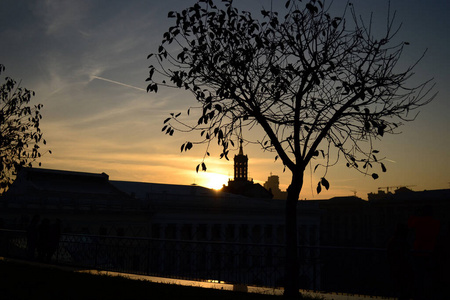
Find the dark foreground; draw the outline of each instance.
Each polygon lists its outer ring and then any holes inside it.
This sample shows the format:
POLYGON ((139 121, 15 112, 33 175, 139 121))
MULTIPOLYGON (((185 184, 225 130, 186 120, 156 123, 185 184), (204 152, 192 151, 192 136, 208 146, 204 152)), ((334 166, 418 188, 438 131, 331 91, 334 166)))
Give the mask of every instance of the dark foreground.
POLYGON ((281 296, 264 295, 191 287, 176 285, 162 284, 103 275, 95 275, 59 269, 27 264, 5 260, 0 260, 0 299, 103 299, 107 300, 118 299, 210 299, 218 300, 223 299, 243 300, 254 299, 280 300, 281 296))

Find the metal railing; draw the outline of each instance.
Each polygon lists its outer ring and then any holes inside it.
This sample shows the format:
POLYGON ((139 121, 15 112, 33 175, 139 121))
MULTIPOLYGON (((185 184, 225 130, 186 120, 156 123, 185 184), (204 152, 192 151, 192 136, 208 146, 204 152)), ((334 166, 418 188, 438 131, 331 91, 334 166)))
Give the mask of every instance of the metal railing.
MULTIPOLYGON (((197 280, 211 280, 236 284, 257 285, 269 287, 279 287, 283 285, 284 267, 284 245, 246 244, 222 242, 189 241, 122 237, 63 234, 60 239, 58 248, 52 255, 51 262, 78 267, 174 278, 197 280)), ((389 296, 393 293, 386 256, 385 249, 336 247, 317 247, 299 246, 300 264, 300 286, 305 289, 332 292, 339 292, 383 296, 389 296)), ((20 231, 0 230, 0 256, 27 259, 32 259, 27 248, 26 232, 20 231)))

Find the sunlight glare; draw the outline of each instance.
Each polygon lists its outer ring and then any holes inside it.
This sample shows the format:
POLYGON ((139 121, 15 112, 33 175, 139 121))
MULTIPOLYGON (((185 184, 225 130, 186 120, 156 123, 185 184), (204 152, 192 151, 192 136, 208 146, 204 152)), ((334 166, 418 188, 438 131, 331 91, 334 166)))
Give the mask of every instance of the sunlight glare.
POLYGON ((228 180, 228 176, 223 174, 213 173, 203 173, 202 180, 203 182, 199 184, 209 188, 217 190, 218 190, 222 188, 224 184, 227 184, 228 180))

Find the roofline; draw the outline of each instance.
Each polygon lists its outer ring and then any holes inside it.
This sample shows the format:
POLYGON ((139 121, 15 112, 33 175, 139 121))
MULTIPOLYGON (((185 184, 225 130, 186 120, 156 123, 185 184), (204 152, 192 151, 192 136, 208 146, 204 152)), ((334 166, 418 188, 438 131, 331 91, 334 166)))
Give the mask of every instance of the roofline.
POLYGON ((92 176, 105 178, 109 179, 109 175, 103 172, 101 173, 95 173, 85 172, 75 171, 61 170, 41 168, 36 168, 32 167, 32 168, 28 167, 24 167, 19 171, 19 175, 22 172, 42 173, 59 174, 65 175, 86 176, 92 176))

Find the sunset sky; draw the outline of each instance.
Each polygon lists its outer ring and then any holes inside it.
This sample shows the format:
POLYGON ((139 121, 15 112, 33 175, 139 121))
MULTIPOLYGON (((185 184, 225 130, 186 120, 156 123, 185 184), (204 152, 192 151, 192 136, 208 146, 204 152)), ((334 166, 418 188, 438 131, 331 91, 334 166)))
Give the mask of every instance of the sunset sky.
MULTIPOLYGON (((42 160, 42 167, 46 168, 109 174, 111 180, 121 180, 181 184, 196 184, 216 188, 233 176, 232 152, 230 161, 219 159, 219 149, 212 149, 206 173, 195 173, 195 167, 202 159, 204 148, 195 146, 190 152, 180 153, 180 147, 189 137, 177 132, 171 137, 161 132, 163 121, 170 112, 184 112, 196 103, 192 95, 182 90, 164 91, 148 94, 145 89, 149 63, 146 55, 156 51, 164 33, 173 22, 166 15, 171 10, 180 10, 196 2, 186 0, 114 1, 108 0, 78 1, 56 1, 0 0, 0 63, 6 65, 6 72, 0 77, 8 76, 21 81, 21 85, 36 92, 35 102, 44 104, 41 128, 47 141, 46 149, 51 149, 53 154, 46 154, 42 160)), ((410 43, 403 56, 403 63, 411 64, 428 48, 428 53, 416 69, 414 80, 421 81, 435 77, 437 97, 432 103, 422 109, 416 120, 403 126, 401 135, 386 136, 375 145, 386 158, 387 173, 382 173, 378 181, 346 168, 344 160, 329 170, 327 178, 332 187, 318 195, 314 192, 320 173, 316 174, 308 170, 301 198, 316 199, 355 194, 366 199, 369 192, 376 192, 379 187, 407 185, 416 190, 450 188, 449 123, 450 72, 450 5, 448 0, 391 0, 392 10, 397 10, 397 21, 403 23, 398 38, 410 43)), ((249 157, 249 176, 262 185, 271 173, 280 176, 281 188, 286 190, 290 177, 279 161, 274 162, 274 154, 263 153, 257 145, 244 145, 244 151, 249 157)), ((370 1, 354 0, 357 11, 367 18, 373 10, 375 24, 385 24, 388 1, 370 1)), ((270 8, 271 0, 236 0, 235 5, 244 10, 253 10, 255 17, 262 7, 270 8)), ((273 6, 284 6, 284 1, 273 0, 273 6)), ((343 0, 335 0, 336 5, 342 5, 343 0)))

